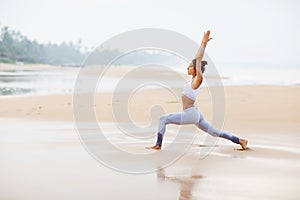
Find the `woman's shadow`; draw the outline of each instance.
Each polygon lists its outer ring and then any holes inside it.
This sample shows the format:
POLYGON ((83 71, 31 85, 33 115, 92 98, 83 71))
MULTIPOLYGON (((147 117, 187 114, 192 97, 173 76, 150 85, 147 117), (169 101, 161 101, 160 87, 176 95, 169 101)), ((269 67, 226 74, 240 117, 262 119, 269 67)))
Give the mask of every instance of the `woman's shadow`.
POLYGON ((183 177, 177 176, 167 176, 165 173, 164 169, 162 168, 157 171, 157 176, 158 180, 163 181, 169 181, 175 183, 180 184, 180 195, 179 199, 182 200, 188 200, 192 199, 194 186, 199 182, 199 179, 203 178, 203 177, 199 175, 195 175, 183 177))

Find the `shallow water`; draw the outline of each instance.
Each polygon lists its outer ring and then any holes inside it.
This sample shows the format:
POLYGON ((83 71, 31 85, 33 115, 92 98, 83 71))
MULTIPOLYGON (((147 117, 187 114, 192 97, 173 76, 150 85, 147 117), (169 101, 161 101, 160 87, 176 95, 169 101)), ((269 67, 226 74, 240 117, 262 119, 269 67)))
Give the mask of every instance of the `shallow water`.
MULTIPOLYGON (((39 70, 31 71, 33 70, 9 71, 0 71, 0 96, 15 95, 36 95, 59 94, 69 94, 74 92, 78 74, 79 69, 75 68, 66 70, 62 69, 60 70, 39 70)), ((138 78, 127 78, 119 77, 121 78, 106 76, 98 78, 97 74, 85 76, 85 81, 93 81, 92 79, 96 78, 100 81, 95 85, 97 92, 112 92, 118 88, 122 87, 122 91, 129 91, 136 87, 140 87, 141 80, 138 78), (121 80, 124 81, 122 85, 118 85, 121 80)), ((163 81, 164 84, 170 85, 173 87, 181 87, 183 81, 179 80, 161 80, 155 81, 155 75, 154 78, 151 78, 152 82, 148 88, 154 88, 159 87, 160 83, 163 81)), ((150 82, 150 79, 146 81, 150 82)))
POLYGON ((41 94, 64 93, 68 93, 72 92, 72 87, 73 89, 74 82, 76 75, 75 71, 70 73, 63 70, 33 70, 35 71, 29 70, 23 70, 19 71, 18 70, 14 71, 0 71, 0 96, 11 95, 22 95, 41 94))
MULTIPOLYGON (((5 70, 0 71, 0 96, 14 95, 57 94, 73 93, 79 69, 77 68, 67 70, 62 68, 63 69, 47 70, 5 70)), ((296 66, 245 66, 224 65, 216 67, 218 74, 215 74, 208 68, 205 74, 205 86, 224 85, 300 85, 300 67, 296 66)), ((97 92, 113 92, 122 78, 110 77, 104 76, 104 78, 100 79, 97 85, 97 92)), ((150 85, 150 88, 158 87, 162 82, 158 73, 162 73, 157 70, 153 72, 152 83, 157 83, 150 85)), ((182 87, 184 81, 173 78, 175 79, 165 80, 164 84, 174 87, 182 87)), ((139 87, 140 80, 135 78, 126 79, 125 85, 128 85, 128 88, 135 86, 139 87)), ((172 68, 180 74, 186 74, 186 66, 181 66, 172 68)))

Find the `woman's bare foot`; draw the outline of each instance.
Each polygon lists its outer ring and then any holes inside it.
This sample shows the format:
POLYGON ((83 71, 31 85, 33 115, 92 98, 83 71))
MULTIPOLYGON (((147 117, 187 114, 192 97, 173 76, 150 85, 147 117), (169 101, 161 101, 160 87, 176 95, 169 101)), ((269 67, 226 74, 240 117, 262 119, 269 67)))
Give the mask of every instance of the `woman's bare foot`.
POLYGON ((248 140, 244 139, 239 139, 239 143, 244 151, 245 149, 246 151, 247 147, 248 140))
POLYGON ((150 147, 146 147, 146 149, 152 149, 157 150, 161 150, 161 146, 157 145, 150 147))

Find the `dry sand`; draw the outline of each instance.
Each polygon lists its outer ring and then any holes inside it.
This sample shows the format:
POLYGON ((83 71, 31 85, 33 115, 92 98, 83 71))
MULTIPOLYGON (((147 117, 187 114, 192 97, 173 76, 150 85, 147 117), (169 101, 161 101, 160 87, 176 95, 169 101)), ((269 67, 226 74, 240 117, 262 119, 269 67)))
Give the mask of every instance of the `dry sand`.
MULTIPOLYGON (((217 144, 211 147, 212 153, 204 159, 200 159, 199 152, 207 147, 203 142, 206 136, 203 132, 199 131, 199 135, 184 156, 170 166, 155 173, 140 175, 133 175, 114 171, 102 165, 92 158, 82 146, 74 128, 73 101, 73 95, 58 95, 15 97, 0 97, 0 119, 1 123, 0 134, 0 199, 125 199, 281 199, 299 199, 300 161, 300 86, 227 86, 225 90, 225 116, 223 128, 249 140, 249 149, 245 151, 240 151, 239 146, 225 140, 220 139, 217 144)), ((138 124, 146 124, 151 122, 150 112, 153 105, 158 105, 164 108, 167 113, 181 111, 180 101, 162 89, 148 90, 138 92, 129 102, 130 117, 138 124)), ((110 124, 114 121, 112 107, 124 104, 119 98, 112 98, 110 93, 105 94, 96 94, 94 105, 81 105, 83 109, 87 106, 92 106, 95 110, 98 121, 110 124)), ((122 135, 116 143, 120 142, 118 146, 134 153, 152 153, 143 147, 154 144, 154 138, 142 142, 129 140, 127 136, 122 135)), ((208 89, 204 88, 198 99, 197 105, 209 122, 212 118, 212 100, 208 89)), ((170 143, 172 134, 167 132, 165 140, 166 144, 170 143)), ((169 131, 177 130, 178 126, 170 125, 169 131)))
MULTIPOLYGON (((235 129, 252 130, 256 131, 260 130, 269 132, 274 131, 292 131, 299 130, 300 114, 300 86, 227 86, 225 89, 225 121, 224 128, 233 130, 235 129)), ((0 118, 21 118, 41 120, 70 121, 74 121, 73 110, 73 95, 47 95, 43 96, 2 97, 0 100, 0 118)), ((163 107, 167 113, 181 111, 181 100, 174 97, 163 89, 155 89, 157 90, 146 89, 136 94, 129 102, 129 111, 132 115, 133 121, 147 122, 149 119, 149 111, 153 105, 158 105, 163 107)), ((112 95, 108 93, 95 94, 95 101, 93 105, 99 121, 113 121, 112 106, 124 103, 115 98, 112 103, 112 95)), ((197 105, 209 121, 212 117, 211 115, 213 107, 211 97, 207 88, 204 88, 198 98, 197 105)), ((120 97, 121 101, 125 98, 120 97)), ((90 105, 82 105, 83 107, 90 105)))

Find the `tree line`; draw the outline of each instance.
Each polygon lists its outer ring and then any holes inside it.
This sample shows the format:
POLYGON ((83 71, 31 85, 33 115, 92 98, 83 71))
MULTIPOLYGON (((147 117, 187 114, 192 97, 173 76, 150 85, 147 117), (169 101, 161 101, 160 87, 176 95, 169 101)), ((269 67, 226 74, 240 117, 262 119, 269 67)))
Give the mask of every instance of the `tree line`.
POLYGON ((61 44, 57 44, 49 42, 46 44, 41 44, 34 40, 33 41, 29 39, 25 36, 20 33, 13 30, 6 26, 6 27, 1 28, 0 45, 0 62, 5 63, 16 63, 14 62, 33 63, 48 64, 57 65, 65 65, 63 64, 72 65, 80 65, 83 61, 88 52, 81 52, 81 43, 80 39, 77 43, 69 42, 70 43, 62 42, 61 44))
MULTIPOLYGON (((89 56, 88 60, 95 64, 106 64, 117 56, 123 53, 116 49, 95 50, 91 55, 87 47, 83 52, 80 39, 77 43, 69 42, 70 43, 63 42, 60 44, 56 44, 49 42, 46 44, 41 44, 34 40, 32 41, 20 33, 10 29, 8 26, 1 28, 0 47, 0 63, 16 63, 16 62, 45 64, 68 66, 78 66, 82 65, 85 59, 89 56)), ((170 64, 172 65, 177 64, 181 61, 177 57, 168 53, 143 50, 139 51, 135 51, 124 55, 114 62, 115 65, 139 65, 150 62, 164 64, 170 64)))

